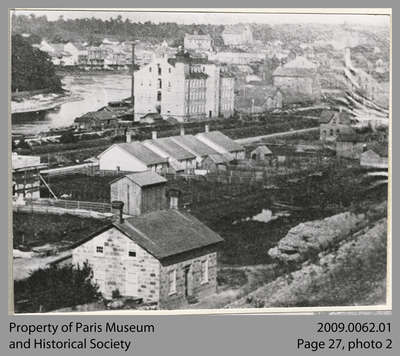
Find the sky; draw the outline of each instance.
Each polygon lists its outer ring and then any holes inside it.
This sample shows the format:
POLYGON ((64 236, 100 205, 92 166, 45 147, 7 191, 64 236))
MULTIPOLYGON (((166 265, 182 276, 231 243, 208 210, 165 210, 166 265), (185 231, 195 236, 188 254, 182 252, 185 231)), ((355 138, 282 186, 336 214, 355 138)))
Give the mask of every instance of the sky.
POLYGON ((30 11, 14 10, 18 14, 23 14, 28 15, 33 13, 37 16, 47 15, 48 20, 57 20, 61 14, 66 19, 93 17, 99 18, 104 20, 121 15, 124 20, 128 18, 133 22, 140 22, 151 21, 156 23, 161 22, 174 22, 184 24, 200 23, 205 24, 220 24, 224 25, 238 23, 264 23, 268 24, 297 23, 343 24, 345 22, 349 24, 375 26, 388 26, 391 18, 387 15, 377 15, 365 14, 361 15, 349 14, 296 14, 245 13, 231 13, 228 15, 225 13, 182 13, 178 15, 172 12, 118 11, 113 11, 107 10, 103 11, 71 11, 67 10, 39 11, 41 10, 30 11))

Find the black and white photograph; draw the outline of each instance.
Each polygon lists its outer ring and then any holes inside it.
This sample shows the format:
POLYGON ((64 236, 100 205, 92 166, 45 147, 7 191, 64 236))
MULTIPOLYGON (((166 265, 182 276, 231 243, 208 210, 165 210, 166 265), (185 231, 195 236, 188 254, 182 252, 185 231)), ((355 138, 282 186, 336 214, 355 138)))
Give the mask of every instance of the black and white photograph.
POLYGON ((10 11, 9 61, 10 133, 10 206, 12 210, 11 271, 14 313, 184 313, 188 314, 261 312, 390 310, 391 302, 391 11, 332 11, 204 10, 76 9, 14 9, 10 11))

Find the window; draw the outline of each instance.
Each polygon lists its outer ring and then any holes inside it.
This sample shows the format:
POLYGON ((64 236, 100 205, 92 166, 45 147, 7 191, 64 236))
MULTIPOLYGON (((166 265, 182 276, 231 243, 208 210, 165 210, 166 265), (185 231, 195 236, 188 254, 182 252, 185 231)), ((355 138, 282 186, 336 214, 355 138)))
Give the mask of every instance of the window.
POLYGON ((334 134, 334 133, 333 129, 330 129, 330 136, 333 136, 334 134))
POLYGON ((171 87, 171 82, 168 82, 168 87, 171 87))
POLYGON ((160 79, 158 79, 158 88, 161 89, 162 89, 162 80, 160 79))
POLYGON ((208 281, 208 259, 201 261, 201 283, 207 283, 208 281))
POLYGON ((152 72, 152 67, 149 67, 149 72, 152 72))
POLYGON ((172 294, 176 292, 176 270, 173 270, 169 271, 169 294, 172 294))
POLYGON ((103 246, 96 246, 96 253, 102 254, 103 252, 103 246))
POLYGON ((128 252, 128 256, 131 257, 136 257, 136 252, 131 250, 128 252))
POLYGON ((162 98, 161 92, 157 92, 157 101, 161 101, 161 97, 162 98))
POLYGON ((170 69, 169 67, 168 72, 171 73, 171 68, 170 69))
POLYGON ((160 66, 158 66, 158 75, 161 75, 162 74, 162 70, 160 66))

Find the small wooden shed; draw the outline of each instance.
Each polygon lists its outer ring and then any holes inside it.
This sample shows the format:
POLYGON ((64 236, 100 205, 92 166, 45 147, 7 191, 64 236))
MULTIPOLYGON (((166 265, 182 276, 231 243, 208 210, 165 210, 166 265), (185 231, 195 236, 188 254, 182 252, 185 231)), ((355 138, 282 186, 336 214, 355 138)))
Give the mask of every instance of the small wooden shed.
POLYGON ((110 183, 111 189, 111 201, 121 201, 124 203, 123 210, 124 213, 130 215, 140 215, 149 212, 167 208, 166 185, 167 180, 153 171, 146 171, 129 174, 115 179, 110 183))
POLYGON ((253 160, 259 161, 263 161, 268 157, 272 156, 272 151, 266 146, 264 145, 256 147, 253 151, 252 150, 250 155, 253 160))

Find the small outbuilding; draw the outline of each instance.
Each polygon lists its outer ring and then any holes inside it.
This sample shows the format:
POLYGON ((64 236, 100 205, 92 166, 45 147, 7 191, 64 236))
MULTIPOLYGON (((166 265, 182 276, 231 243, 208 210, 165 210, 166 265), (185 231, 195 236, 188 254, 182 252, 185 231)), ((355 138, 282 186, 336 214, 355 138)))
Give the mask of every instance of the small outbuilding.
POLYGON ((273 153, 272 152, 267 146, 264 145, 256 147, 253 151, 252 150, 250 155, 253 160, 260 161, 264 161, 269 157, 271 157, 273 153))
POLYGON ((146 171, 129 174, 118 178, 110 182, 111 192, 111 201, 121 201, 124 203, 123 208, 123 213, 130 215, 138 215, 146 213, 150 211, 161 210, 167 208, 166 191, 166 186, 167 180, 163 177, 151 171, 146 171))

